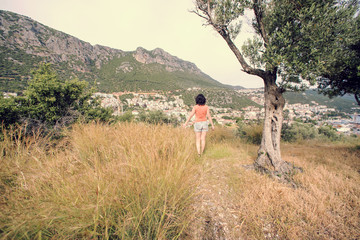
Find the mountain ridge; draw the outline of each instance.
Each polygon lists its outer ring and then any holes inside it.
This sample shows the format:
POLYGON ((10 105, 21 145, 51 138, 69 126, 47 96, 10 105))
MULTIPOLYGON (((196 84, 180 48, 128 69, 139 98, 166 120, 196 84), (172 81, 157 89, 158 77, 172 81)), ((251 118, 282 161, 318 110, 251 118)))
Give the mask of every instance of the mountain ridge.
POLYGON ((201 71, 195 64, 172 55, 159 47, 149 51, 139 46, 135 51, 126 51, 96 44, 96 46, 65 33, 46 26, 26 16, 0 9, 0 47, 2 51, 1 55, 0 70, 1 82, 3 86, 1 90, 24 89, 31 70, 41 62, 49 62, 53 64, 61 78, 65 79, 75 77, 92 83, 96 82, 98 90, 106 92, 125 90, 158 90, 183 89, 190 87, 228 88, 228 86, 220 83, 201 71), (142 87, 143 82, 147 83, 142 87))

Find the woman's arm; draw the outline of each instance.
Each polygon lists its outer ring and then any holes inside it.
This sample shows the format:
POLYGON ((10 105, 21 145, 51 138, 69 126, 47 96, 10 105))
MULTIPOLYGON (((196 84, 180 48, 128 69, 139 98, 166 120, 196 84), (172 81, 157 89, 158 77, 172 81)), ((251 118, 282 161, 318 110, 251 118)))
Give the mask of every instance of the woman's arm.
POLYGON ((208 107, 207 113, 207 117, 209 120, 212 126, 212 130, 214 130, 214 126, 210 112, 210 110, 208 107))
POLYGON ((195 112, 195 107, 193 107, 192 111, 189 116, 184 125, 184 127, 186 127, 191 118, 194 116, 195 112))

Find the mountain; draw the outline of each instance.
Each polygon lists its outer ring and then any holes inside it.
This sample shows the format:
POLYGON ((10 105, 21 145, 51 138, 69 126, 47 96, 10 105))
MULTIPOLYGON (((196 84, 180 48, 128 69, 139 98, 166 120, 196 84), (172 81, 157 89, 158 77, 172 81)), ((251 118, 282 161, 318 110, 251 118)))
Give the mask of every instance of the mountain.
POLYGON ((289 91, 284 93, 284 96, 286 100, 289 104, 301 103, 302 104, 308 104, 313 105, 312 101, 313 102, 315 102, 321 105, 324 105, 330 108, 335 108, 339 111, 348 113, 353 112, 353 108, 354 108, 358 107, 356 102, 353 96, 349 95, 346 95, 342 97, 335 97, 331 99, 326 96, 323 95, 318 93, 314 90, 309 89, 303 92, 291 92, 289 91))
POLYGON ((62 32, 53 29, 31 19, 31 18, 7 11, 0 10, 0 91, 20 91, 25 88, 32 69, 36 68, 40 62, 50 62, 56 70, 60 78, 67 79, 76 77, 96 85, 99 91, 106 92, 113 92, 127 90, 167 90, 184 89, 192 87, 211 88, 226 88, 228 87, 218 82, 198 69, 195 64, 178 58, 159 48, 149 51, 140 47, 133 51, 128 52, 99 45, 93 45, 62 32))

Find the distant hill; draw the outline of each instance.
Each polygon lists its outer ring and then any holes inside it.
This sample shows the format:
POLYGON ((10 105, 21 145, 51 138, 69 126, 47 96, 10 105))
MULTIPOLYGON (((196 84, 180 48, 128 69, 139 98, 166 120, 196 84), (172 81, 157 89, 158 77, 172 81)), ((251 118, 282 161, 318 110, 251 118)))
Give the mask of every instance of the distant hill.
POLYGON ((92 45, 67 34, 48 27, 25 16, 10 12, 0 10, 0 91, 21 91, 26 87, 31 71, 41 62, 51 62, 61 78, 67 79, 76 77, 96 85, 99 91, 106 92, 111 92, 127 90, 167 90, 184 89, 192 87, 211 88, 228 88, 199 70, 194 63, 182 60, 170 54, 159 48, 149 51, 140 47, 133 51, 128 52, 99 45, 92 45))
POLYGON ((207 89, 199 91, 198 90, 184 91, 177 93, 181 94, 185 104, 191 107, 195 103, 194 100, 198 93, 202 93, 206 96, 207 100, 207 104, 214 107, 223 108, 230 108, 236 110, 240 110, 245 107, 250 106, 263 107, 258 104, 249 99, 249 98, 230 89, 207 89))
POLYGON ((355 100, 353 96, 336 97, 331 99, 326 96, 319 94, 314 90, 307 90, 304 92, 285 92, 284 96, 287 102, 290 104, 300 103, 305 104, 313 104, 310 102, 314 101, 320 104, 320 105, 324 105, 329 107, 331 108, 335 108, 340 111, 345 112, 352 112, 351 108, 356 107, 357 107, 356 101, 355 100))
POLYGON ((239 86, 225 85, 227 87, 234 90, 238 90, 245 89, 245 87, 239 86))

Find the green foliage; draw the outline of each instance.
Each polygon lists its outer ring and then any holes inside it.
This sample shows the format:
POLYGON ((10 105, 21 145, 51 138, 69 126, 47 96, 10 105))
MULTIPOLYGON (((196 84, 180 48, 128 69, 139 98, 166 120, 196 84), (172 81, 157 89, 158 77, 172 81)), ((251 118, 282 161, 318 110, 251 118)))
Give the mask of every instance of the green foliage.
POLYGON ((1 94, 0 97, 0 115, 1 123, 2 125, 7 127, 8 126, 19 122, 22 110, 21 108, 14 97, 8 98, 4 98, 1 94))
MULTIPOLYGON (((324 94, 332 98, 336 96, 342 96, 346 94, 352 94, 354 95, 358 105, 360 105, 360 39, 356 44, 350 45, 347 49, 348 54, 341 54, 341 56, 337 57, 335 61, 330 69, 319 81, 319 92, 324 94)), ((360 33, 357 34, 360 35, 360 33)))
POLYGON ((325 126, 321 126, 318 130, 319 134, 323 136, 331 141, 336 141, 341 139, 341 137, 336 130, 336 129, 329 125, 323 125, 325 126))
POLYGON ((126 112, 122 115, 118 116, 117 119, 118 120, 121 122, 132 122, 134 118, 134 116, 133 116, 131 111, 128 111, 126 112))
MULTIPOLYGON (((329 72, 334 73, 346 66, 349 62, 340 59, 353 59, 353 53, 348 50, 349 46, 359 41, 359 2, 355 0, 335 1, 337 0, 323 1, 304 0, 298 1, 278 0, 264 1, 218 0, 211 1, 203 0, 196 0, 196 13, 206 19, 208 24, 212 25, 217 32, 226 40, 234 52, 235 47, 229 41, 228 36, 232 37, 234 26, 239 26, 245 9, 253 11, 255 15, 252 22, 252 26, 256 34, 255 38, 246 42, 240 54, 248 59, 253 67, 276 75, 282 78, 278 85, 283 89, 303 90, 307 88, 307 83, 315 84, 319 77, 329 72)), ((258 71, 251 71, 245 69, 249 73, 261 76, 258 71)), ((243 60, 239 60, 244 68, 248 68, 243 60)), ((351 66, 358 67, 358 61, 351 66)))
POLYGON ((290 86, 291 82, 301 84, 304 79, 314 85, 319 76, 324 76, 325 73, 333 70, 338 58, 343 55, 347 55, 346 50, 348 44, 359 38, 358 29, 354 16, 358 8, 357 1, 343 1, 341 5, 336 1, 303 1, 297 4, 282 0, 275 1, 276 6, 266 19, 271 23, 269 26, 274 47, 274 51, 269 54, 269 58, 279 60, 286 66, 281 69, 282 80, 284 80, 284 86, 290 86), (278 30, 279 26, 283 26, 278 30))
POLYGON ((318 132, 314 125, 313 124, 309 124, 298 122, 293 122, 291 125, 287 124, 283 124, 281 133, 281 137, 283 141, 291 142, 295 142, 299 140, 308 140, 316 138, 318 136, 318 132))
POLYGON ((263 127, 263 124, 258 122, 253 122, 247 123, 247 124, 241 121, 240 120, 237 124, 238 128, 237 129, 237 136, 245 140, 249 143, 255 144, 259 145, 261 143, 263 127))
POLYGON ((303 140, 319 139, 329 141, 337 141, 341 139, 343 137, 336 130, 336 129, 331 126, 327 125, 324 125, 318 128, 314 127, 316 126, 310 123, 294 122, 291 125, 287 124, 283 124, 282 129, 282 140, 288 142, 295 142, 303 140))
POLYGON ((210 10, 213 14, 213 21, 216 26, 224 26, 224 25, 228 26, 229 33, 232 39, 235 39, 240 32, 241 27, 242 25, 240 20, 239 22, 239 16, 243 15, 246 7, 249 7, 251 2, 247 0, 223 0, 217 1, 197 0, 196 3, 199 10, 206 10, 204 11, 210 10))
POLYGON ((49 127, 57 125, 64 126, 79 120, 88 121, 93 120, 108 121, 111 117, 112 111, 101 107, 98 99, 91 99, 92 92, 86 90, 87 84, 85 81, 80 81, 76 79, 68 81, 60 81, 56 74, 51 68, 50 64, 42 64, 38 69, 33 71, 33 77, 29 82, 28 86, 24 94, 24 97, 20 97, 5 99, 1 96, 0 103, 0 114, 4 125, 7 126, 19 122, 34 121, 38 124, 44 125, 49 127))
POLYGON ((113 120, 112 114, 113 112, 114 111, 110 108, 105 108, 101 106, 100 99, 96 98, 95 99, 91 99, 90 94, 91 96, 91 92, 89 92, 89 93, 79 98, 78 103, 75 105, 74 110, 78 112, 80 114, 80 118, 79 119, 86 122, 93 121, 97 121, 108 122, 113 120))
POLYGON ((261 40, 259 38, 255 37, 254 36, 253 40, 249 39, 246 41, 242 47, 242 51, 244 55, 248 57, 251 65, 254 67, 258 68, 262 66, 263 62, 262 54, 260 53, 263 52, 258 50, 261 49, 263 44, 261 40))
POLYGON ((138 119, 139 121, 148 123, 153 124, 168 124, 177 125, 179 124, 178 120, 174 117, 170 117, 165 115, 163 111, 162 111, 156 110, 158 111, 152 111, 146 112, 144 111, 139 114, 138 119))
POLYGON ((27 114, 29 118, 40 120, 42 122, 46 122, 50 124, 55 124, 58 120, 64 116, 69 115, 69 111, 73 109, 77 103, 77 101, 83 93, 87 84, 83 81, 74 80, 63 82, 60 81, 53 70, 52 71, 49 64, 45 64, 33 72, 33 78, 29 81, 29 85, 25 93, 28 104, 28 112, 27 114))

